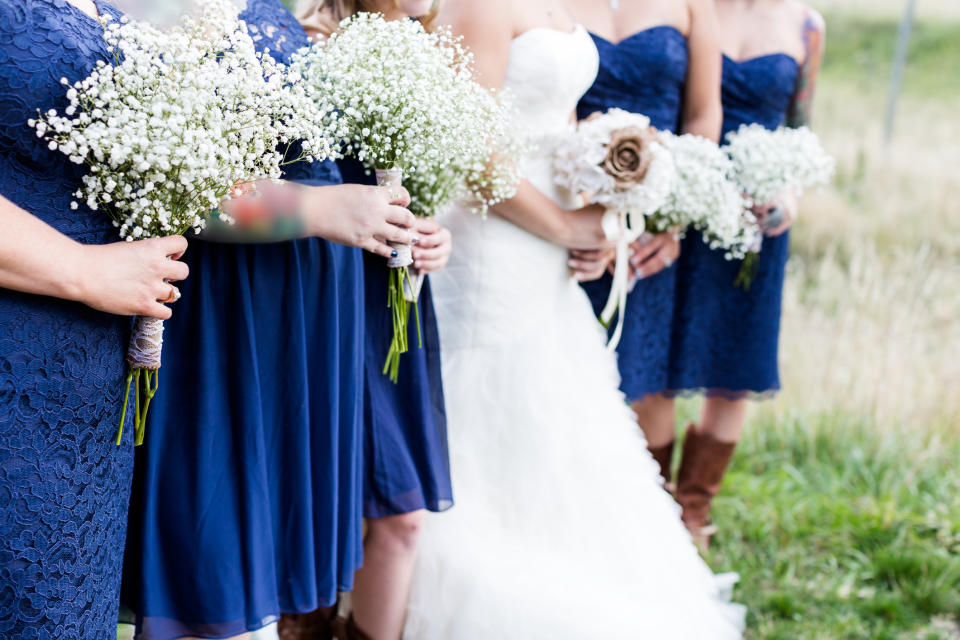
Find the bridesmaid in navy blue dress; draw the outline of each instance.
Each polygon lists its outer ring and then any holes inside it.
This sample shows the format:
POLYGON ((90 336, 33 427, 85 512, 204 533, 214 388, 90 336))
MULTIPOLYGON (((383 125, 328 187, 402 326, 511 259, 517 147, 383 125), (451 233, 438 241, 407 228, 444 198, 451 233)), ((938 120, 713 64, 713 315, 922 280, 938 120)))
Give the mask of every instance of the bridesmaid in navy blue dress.
MULTIPOLYGON (((594 85, 578 104, 578 117, 582 119, 595 112, 618 108, 648 116, 653 126, 666 131, 696 134, 716 141, 719 137, 721 118, 720 95, 720 52, 711 0, 612 2, 605 0, 568 0, 576 18, 589 28, 600 54, 600 70, 594 85)), ((672 233, 662 233, 634 244, 631 262, 637 282, 628 297, 622 338, 617 348, 622 390, 630 401, 647 436, 649 448, 668 481, 675 432, 673 400, 663 394, 669 387, 669 370, 677 272, 675 262, 680 244, 672 233)), ((601 280, 584 285, 598 314, 608 298, 611 278, 608 274, 601 280)))
MULTIPOLYGON (((199 277, 183 290, 184 312, 167 326, 159 392, 153 402, 142 456, 138 458, 133 507, 138 528, 131 541, 125 590, 143 636, 151 640, 183 637, 224 638, 260 629, 276 621, 281 612, 300 613, 335 604, 339 592, 349 590, 362 559, 364 328, 362 252, 314 237, 264 244, 229 244, 200 240, 191 243, 191 265, 199 277)), ((303 234, 346 241, 359 235, 351 228, 339 235, 323 231, 322 224, 342 225, 361 214, 390 228, 389 218, 408 228, 414 220, 408 211, 388 204, 389 194, 373 187, 342 185, 335 163, 293 164, 285 179, 299 183, 305 218, 303 234)), ((258 46, 282 61, 308 42, 305 32, 280 0, 249 0, 242 16, 259 36, 258 46)), ((394 236, 412 242, 413 234, 395 226, 394 236)), ((392 251, 378 241, 380 254, 392 251)))
POLYGON ((106 216, 81 205, 75 212, 69 207, 85 169, 49 148, 26 123, 39 109, 63 111, 67 104, 61 78, 74 82, 86 77, 108 54, 97 17, 119 18, 120 13, 105 3, 88 0, 1 0, 0 5, 0 223, 5 231, 0 238, 0 638, 79 638, 99 640, 115 639, 121 571, 133 461, 132 430, 126 428, 121 446, 116 445, 125 373, 124 357, 130 330, 130 315, 142 314, 168 318, 171 311, 155 300, 168 298, 172 287, 163 280, 186 278, 187 265, 165 259, 187 249, 182 237, 123 244, 106 216))
MULTIPOLYGON (((717 492, 742 430, 748 398, 771 396, 780 388, 777 359, 781 302, 789 240, 788 229, 797 209, 795 194, 785 194, 776 202, 764 204, 756 210, 766 229, 756 275, 748 291, 732 285, 742 263, 726 261, 720 251, 711 251, 697 233, 690 233, 684 241, 679 264, 677 307, 671 358, 670 389, 673 393, 703 393, 706 397, 701 424, 689 427, 678 476, 677 494, 687 526, 696 537, 707 543, 714 528, 709 524, 710 501, 717 492), (782 221, 773 221, 767 217, 774 204, 784 213, 782 221)), ((772 129, 781 125, 800 126, 808 123, 815 79, 822 55, 824 26, 821 16, 795 0, 768 0, 750 3, 733 0, 717 0, 724 52, 722 96, 724 113, 723 128, 724 136, 744 124, 758 123, 772 129)))
MULTIPOLYGON (((367 520, 364 567, 358 572, 351 599, 352 613, 346 627, 350 637, 399 638, 405 616, 412 565, 426 511, 441 512, 453 505, 447 442, 447 432, 441 376, 439 336, 429 280, 426 276, 417 306, 423 341, 422 349, 416 344, 414 319, 410 318, 411 349, 401 357, 397 384, 392 383, 383 370, 392 335, 392 315, 387 305, 388 269, 382 257, 364 255, 365 303, 364 476, 364 516, 367 520)), ((413 249, 415 266, 426 274, 443 268, 451 252, 451 233, 430 219, 418 219, 417 231, 420 242, 413 249)), ((299 13, 304 28, 318 38, 327 37, 347 13, 327 0, 301 3, 299 13)), ((433 3, 429 0, 367 2, 363 9, 382 12, 388 19, 400 19, 427 14, 433 3)), ((280 626, 283 638, 321 638, 317 630, 323 624, 315 616, 285 616, 280 626)), ((345 183, 375 184, 375 179, 359 162, 349 159, 338 162, 345 183)), ((422 20, 429 29, 429 15, 422 20)))

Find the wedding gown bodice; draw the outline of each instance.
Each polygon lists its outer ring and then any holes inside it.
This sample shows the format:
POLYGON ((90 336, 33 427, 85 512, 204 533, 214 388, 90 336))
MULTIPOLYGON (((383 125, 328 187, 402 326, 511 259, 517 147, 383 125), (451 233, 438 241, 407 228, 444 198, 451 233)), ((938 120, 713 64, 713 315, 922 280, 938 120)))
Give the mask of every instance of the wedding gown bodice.
POLYGON ((538 27, 527 31, 512 40, 503 89, 511 94, 517 111, 516 124, 527 133, 554 133, 569 126, 571 117, 580 99, 592 85, 597 74, 599 59, 595 45, 583 27, 579 26, 570 32, 538 27))
MULTIPOLYGON (((456 249, 448 266, 440 277, 447 287, 458 288, 456 295, 440 296, 441 314, 450 319, 441 341, 445 349, 502 344, 507 335, 519 340, 536 329, 535 314, 524 313, 523 308, 550 305, 558 290, 573 285, 568 269, 566 249, 541 238, 492 213, 485 220, 461 207, 443 216, 442 221, 453 232, 456 249)), ((530 143, 521 165, 523 178, 564 208, 576 208, 577 200, 554 184, 548 140, 572 127, 572 119, 577 103, 595 80, 599 62, 596 48, 586 29, 578 25, 572 32, 537 27, 512 40, 503 88, 510 96, 515 113, 514 129, 530 143)))

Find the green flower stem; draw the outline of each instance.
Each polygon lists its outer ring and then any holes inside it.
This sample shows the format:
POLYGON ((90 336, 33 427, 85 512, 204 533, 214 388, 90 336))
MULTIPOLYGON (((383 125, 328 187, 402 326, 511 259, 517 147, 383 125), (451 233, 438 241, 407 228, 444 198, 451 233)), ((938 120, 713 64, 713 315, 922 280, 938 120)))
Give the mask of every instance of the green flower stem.
POLYGON ((760 254, 757 252, 749 252, 742 261, 741 267, 734 281, 734 285, 744 291, 749 291, 753 281, 757 274, 759 267, 759 260, 760 254))
POLYGON ((134 397, 135 401, 134 414, 135 446, 140 446, 144 441, 147 416, 150 404, 159 387, 159 371, 135 367, 131 367, 126 378, 123 407, 116 442, 119 447, 121 443, 129 401, 131 385, 134 389, 134 397), (144 398, 141 403, 141 394, 144 398))
POLYGON ((389 350, 382 373, 389 376, 391 382, 397 383, 399 376, 399 367, 401 356, 409 350, 408 335, 408 320, 411 305, 416 319, 418 342, 418 347, 422 349, 422 333, 417 304, 408 302, 404 294, 404 282, 409 286, 412 284, 408 267, 390 269, 388 292, 388 307, 392 310, 393 326, 393 334, 389 350))

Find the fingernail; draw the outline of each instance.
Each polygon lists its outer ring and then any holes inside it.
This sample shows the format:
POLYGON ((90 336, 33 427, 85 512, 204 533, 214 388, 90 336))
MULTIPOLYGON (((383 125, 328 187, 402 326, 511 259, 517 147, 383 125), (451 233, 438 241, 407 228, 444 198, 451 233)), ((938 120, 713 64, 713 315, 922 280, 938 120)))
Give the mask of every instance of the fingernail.
POLYGON ((568 262, 568 266, 571 268, 577 268, 578 265, 576 261, 572 260, 569 260, 568 262))
POLYGON ((391 251, 391 257, 395 258, 398 257, 398 253, 396 250, 392 250, 394 251, 391 251))
POLYGON ((419 238, 417 237, 413 237, 411 240, 411 244, 414 245, 418 244, 419 242, 419 238))

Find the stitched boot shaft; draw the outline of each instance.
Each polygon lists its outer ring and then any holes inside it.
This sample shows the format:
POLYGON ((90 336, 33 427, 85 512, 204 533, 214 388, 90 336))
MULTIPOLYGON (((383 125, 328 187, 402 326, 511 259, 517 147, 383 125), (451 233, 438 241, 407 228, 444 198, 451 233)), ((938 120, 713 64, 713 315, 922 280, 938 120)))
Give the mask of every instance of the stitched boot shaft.
POLYGON ((708 529, 712 501, 718 492, 737 443, 728 443, 720 441, 707 434, 700 433, 696 426, 691 423, 688 427, 677 479, 677 500, 682 508, 682 520, 699 544, 708 544, 712 531, 708 529))
POLYGON ((338 608, 334 607, 321 608, 313 612, 302 614, 282 614, 278 624, 278 635, 281 640, 334 640, 333 622, 338 608))
POLYGON ((648 447, 652 456, 659 466, 661 476, 664 481, 664 487, 667 491, 673 493, 676 487, 672 484, 672 462, 675 445, 675 441, 672 441, 667 444, 659 447, 648 447))

